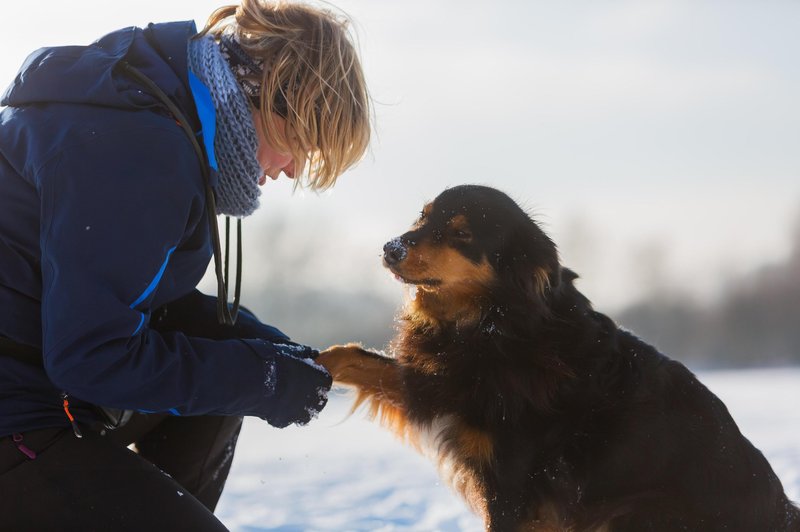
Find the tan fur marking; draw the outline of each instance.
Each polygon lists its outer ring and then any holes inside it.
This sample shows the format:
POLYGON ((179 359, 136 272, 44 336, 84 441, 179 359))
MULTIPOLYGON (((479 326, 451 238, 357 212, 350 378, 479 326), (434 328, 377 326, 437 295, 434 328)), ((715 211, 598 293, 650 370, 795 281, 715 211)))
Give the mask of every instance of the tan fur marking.
POLYGON ((455 216, 448 221, 448 224, 451 228, 459 230, 469 230, 469 224, 466 216, 460 214, 455 216))
POLYGON ((609 523, 603 523, 596 527, 576 529, 574 523, 566 522, 562 519, 560 513, 555 505, 551 503, 544 503, 537 508, 537 516, 529 521, 520 525, 517 531, 522 532, 610 532, 609 523))
POLYGON ((418 287, 416 297, 409 305, 410 314, 417 315, 418 320, 436 322, 441 320, 471 322, 480 315, 479 301, 495 278, 495 272, 485 259, 477 265, 452 248, 427 245, 413 247, 399 273, 412 279, 437 279, 441 284, 431 287, 422 285, 418 287))
POLYGON ((339 383, 358 387, 361 392, 370 396, 378 397, 400 407, 403 401, 402 385, 399 367, 394 359, 368 353, 355 343, 342 346, 334 346, 320 353, 317 362, 323 365, 331 374, 334 380, 339 383))
POLYGON ((458 425, 456 437, 458 448, 458 454, 478 464, 487 464, 493 461, 494 457, 494 443, 489 433, 467 426, 462 423, 458 425))
POLYGON ((473 291, 478 287, 482 288, 494 279, 494 271, 485 259, 476 264, 465 257, 455 249, 447 247, 440 252, 438 257, 431 260, 436 265, 432 269, 442 281, 443 285, 447 287, 454 285, 464 286, 467 291, 473 291))
POLYGON ((418 433, 407 418, 404 406, 404 388, 399 366, 394 359, 370 354, 355 343, 341 346, 334 346, 320 353, 316 361, 328 370, 336 383, 356 388, 357 394, 352 410, 354 411, 363 404, 367 404, 369 417, 375 419, 402 439, 414 445, 418 445, 418 433))
POLYGON ((440 463, 440 470, 452 487, 466 502, 469 508, 479 517, 486 521, 488 516, 487 507, 487 503, 482 485, 475 477, 473 472, 463 467, 457 470, 447 472, 442 468, 440 463))
POLYGON ((419 228, 423 226, 427 217, 430 216, 432 209, 432 203, 427 203, 423 208, 421 212, 419 217, 412 226, 412 228, 419 228))
POLYGON ((420 281, 428 279, 440 280, 442 288, 462 284, 474 287, 485 284, 495 278, 493 271, 485 259, 477 264, 468 259, 456 250, 447 246, 421 243, 409 248, 407 257, 402 264, 395 266, 395 271, 402 276, 413 281, 420 281))
POLYGON ((544 269, 538 269, 533 272, 534 280, 534 285, 539 295, 544 296, 550 288, 550 278, 549 274, 550 272, 544 269))
POLYGON ((562 522, 558 509, 551 503, 542 503, 536 510, 537 516, 528 522, 520 525, 517 532, 570 532, 573 528, 562 522))

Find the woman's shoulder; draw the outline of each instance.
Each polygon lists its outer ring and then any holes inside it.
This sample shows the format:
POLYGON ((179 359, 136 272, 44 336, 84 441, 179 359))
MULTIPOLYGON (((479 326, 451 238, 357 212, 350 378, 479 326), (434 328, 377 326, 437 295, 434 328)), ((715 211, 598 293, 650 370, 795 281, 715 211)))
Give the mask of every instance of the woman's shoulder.
POLYGON ((87 105, 53 103, 5 110, 6 118, 0 143, 7 158, 18 159, 26 169, 26 173, 37 173, 63 159, 87 159, 105 160, 111 155, 121 164, 150 165, 160 162, 152 160, 157 154, 168 155, 170 165, 181 163, 195 167, 199 162, 191 142, 182 128, 172 117, 150 110, 125 110, 87 105))

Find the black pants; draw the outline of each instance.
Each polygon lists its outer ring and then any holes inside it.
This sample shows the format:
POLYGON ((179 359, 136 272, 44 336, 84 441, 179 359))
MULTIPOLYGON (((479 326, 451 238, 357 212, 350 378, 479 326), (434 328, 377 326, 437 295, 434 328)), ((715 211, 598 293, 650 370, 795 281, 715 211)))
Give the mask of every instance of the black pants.
POLYGON ((157 415, 136 415, 125 427, 104 434, 87 428, 82 439, 77 439, 70 429, 44 429, 23 434, 22 444, 36 452, 36 459, 30 459, 18 449, 11 436, 0 439, 0 529, 17 531, 166 530, 218 531, 226 529, 212 513, 220 497, 230 468, 241 423, 240 417, 177 417, 157 415), (127 449, 130 443, 135 443, 137 452, 127 449))

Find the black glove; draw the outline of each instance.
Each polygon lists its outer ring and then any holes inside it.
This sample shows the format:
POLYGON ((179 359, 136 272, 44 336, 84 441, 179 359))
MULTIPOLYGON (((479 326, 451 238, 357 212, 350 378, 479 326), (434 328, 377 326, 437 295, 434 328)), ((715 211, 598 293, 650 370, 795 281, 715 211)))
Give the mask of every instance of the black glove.
POLYGON ((327 403, 329 390, 332 384, 332 376, 322 367, 311 360, 318 355, 317 351, 309 347, 290 342, 282 344, 274 344, 277 351, 275 373, 276 378, 275 395, 277 399, 272 412, 262 418, 277 428, 283 428, 291 424, 305 425, 319 413, 327 403))
POLYGON ((277 340, 273 341, 276 348, 283 354, 301 359, 307 359, 316 360, 319 354, 319 351, 311 347, 293 342, 287 338, 284 340, 277 340))
POLYGON ((167 304, 154 311, 150 324, 151 328, 160 332, 178 331, 189 336, 220 340, 239 338, 257 338, 274 342, 289 341, 289 337, 277 328, 263 323, 254 316, 246 307, 241 307, 235 325, 226 325, 218 323, 216 298, 194 290, 185 296, 167 304))

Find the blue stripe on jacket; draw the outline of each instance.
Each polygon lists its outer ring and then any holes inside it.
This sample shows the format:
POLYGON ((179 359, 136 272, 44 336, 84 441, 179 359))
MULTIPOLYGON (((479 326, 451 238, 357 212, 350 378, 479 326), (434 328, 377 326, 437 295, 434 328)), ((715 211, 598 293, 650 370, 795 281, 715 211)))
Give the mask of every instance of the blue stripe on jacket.
MULTIPOLYGON (((128 306, 133 309, 147 299, 152 293, 158 285, 167 267, 170 257, 177 247, 174 246, 168 250, 166 257, 159 270, 151 282, 144 291, 134 302, 128 306)), ((142 328, 145 322, 145 314, 140 312, 141 317, 138 325, 132 335, 135 336, 142 328)))
POLYGON ((166 269, 171 254, 175 251, 176 247, 174 246, 168 250, 166 257, 159 270, 151 282, 141 295, 132 303, 128 306, 133 309, 141 303, 154 291, 161 279, 166 269))
POLYGON ((213 102, 209 88, 190 70, 188 73, 189 84, 193 97, 202 128, 202 136, 208 160, 209 166, 217 171, 219 170, 215 154, 214 143, 216 132, 216 116, 213 102))

